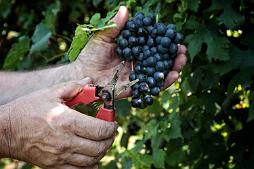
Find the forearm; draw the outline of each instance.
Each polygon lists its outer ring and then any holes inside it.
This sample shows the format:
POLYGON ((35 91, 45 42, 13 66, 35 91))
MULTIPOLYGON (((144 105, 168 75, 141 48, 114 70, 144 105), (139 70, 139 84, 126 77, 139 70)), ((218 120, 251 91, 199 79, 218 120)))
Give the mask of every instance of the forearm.
POLYGON ((25 95, 37 90, 51 86, 60 83, 73 80, 78 80, 82 78, 82 75, 78 73, 71 73, 73 72, 77 72, 80 68, 75 66, 72 62, 72 64, 65 65, 53 68, 46 69, 42 70, 27 72, 0 72, 0 91, 1 95, 0 100, 0 105, 7 103, 17 98, 25 95))
POLYGON ((10 148, 11 143, 10 142, 11 139, 10 138, 11 134, 10 129, 10 122, 8 118, 9 117, 9 113, 8 106, 6 105, 2 105, 4 106, 0 106, 0 158, 6 157, 10 157, 10 152, 8 151, 10 148))

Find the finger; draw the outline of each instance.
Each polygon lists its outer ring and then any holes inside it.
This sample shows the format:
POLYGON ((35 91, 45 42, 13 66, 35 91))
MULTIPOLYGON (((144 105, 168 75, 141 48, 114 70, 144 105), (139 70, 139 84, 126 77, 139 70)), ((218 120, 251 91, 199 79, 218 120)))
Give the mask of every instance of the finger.
POLYGON ((67 164, 73 165, 74 166, 85 167, 92 166, 98 163, 101 158, 102 158, 101 156, 95 157, 88 156, 80 154, 78 154, 74 153, 65 160, 67 164))
POLYGON ((95 38, 103 39, 106 42, 112 42, 117 36, 120 32, 123 27, 124 27, 126 22, 127 22, 128 18, 128 11, 127 7, 121 5, 117 13, 112 20, 117 25, 116 28, 107 29, 98 33, 95 38))
POLYGON ((78 136, 91 140, 95 140, 97 141, 107 139, 112 137, 115 135, 117 128, 118 127, 116 123, 112 122, 109 122, 102 120, 89 116, 79 113, 76 114, 74 121, 74 125, 73 132, 78 136))
POLYGON ((180 45, 179 43, 178 48, 177 54, 186 54, 187 50, 187 49, 184 45, 180 45))
POLYGON ((73 148, 72 148, 75 153, 77 153, 90 156, 97 157, 105 153, 112 145, 114 141, 114 137, 110 138, 106 140, 98 141, 89 140, 78 137, 77 137, 73 139, 73 148))
POLYGON ((179 72, 180 72, 186 63, 187 62, 187 58, 185 54, 178 54, 178 56, 176 57, 174 65, 172 70, 179 72))
POLYGON ((87 84, 92 83, 92 82, 91 78, 87 78, 89 77, 86 78, 79 81, 73 81, 69 82, 54 86, 52 89, 54 94, 58 97, 64 100, 67 100, 74 97, 75 96, 82 90, 84 85, 87 84))
POLYGON ((168 87, 174 83, 178 78, 179 77, 179 73, 175 71, 171 71, 171 73, 170 71, 164 83, 163 89, 164 89, 168 87))

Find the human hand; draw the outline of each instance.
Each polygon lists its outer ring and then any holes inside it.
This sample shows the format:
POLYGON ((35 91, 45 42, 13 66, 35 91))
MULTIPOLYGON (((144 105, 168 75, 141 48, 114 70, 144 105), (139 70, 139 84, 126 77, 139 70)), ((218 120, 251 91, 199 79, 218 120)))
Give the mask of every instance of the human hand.
MULTIPOLYGON (((117 24, 116 28, 109 29, 99 32, 89 41, 85 47, 81 52, 76 62, 76 67, 81 67, 83 75, 86 76, 92 77, 96 84, 104 84, 108 82, 112 76, 113 71, 114 67, 120 63, 121 61, 115 52, 116 45, 114 40, 118 35, 124 26, 128 19, 128 10, 125 6, 121 6, 117 14, 112 20, 117 24)), ((179 73, 182 69, 186 62, 186 47, 180 44, 178 48, 178 53, 172 71, 170 71, 165 81, 164 88, 170 86, 174 81, 178 79, 179 73)), ((121 71, 121 75, 117 85, 126 84, 129 80, 129 74, 131 70, 131 65, 126 63, 125 69, 121 71)), ((130 89, 124 93, 122 93, 120 97, 128 97, 130 93, 130 89)))
POLYGON ((53 169, 61 169, 98 168, 97 164, 111 146, 114 140, 114 136, 116 132, 117 126, 114 122, 108 122, 84 115, 64 105, 63 102, 72 98, 78 94, 82 89, 83 85, 90 83, 90 79, 88 78, 78 82, 71 82, 58 85, 48 89, 38 91, 9 103, 3 106, 7 117, 0 129, 4 128, 6 139, 5 151, 5 156, 29 162, 44 168, 53 169))

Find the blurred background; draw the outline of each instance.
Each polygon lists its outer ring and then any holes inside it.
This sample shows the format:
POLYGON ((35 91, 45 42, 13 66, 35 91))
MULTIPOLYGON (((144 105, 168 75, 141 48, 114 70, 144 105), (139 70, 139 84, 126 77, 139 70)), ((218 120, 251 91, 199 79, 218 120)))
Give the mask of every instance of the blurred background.
MULTIPOLYGON (((130 17, 138 11, 153 12, 159 16, 159 21, 165 23, 175 23, 178 30, 185 35, 184 43, 188 48, 188 62, 181 74, 181 78, 168 89, 161 93, 153 105, 143 110, 132 109, 127 99, 118 101, 117 120, 119 124, 119 132, 112 149, 102 161, 100 168, 105 169, 120 168, 125 169, 254 169, 254 95, 253 90, 254 60, 254 0, 212 0, 208 1, 202 0, 127 0, 120 3, 127 5, 130 11, 130 17)), ((31 0, 0 0, 0 70, 13 70, 18 71, 35 69, 51 65, 69 63, 67 53, 69 48, 76 28, 78 24, 88 23, 93 14, 100 13, 102 17, 119 6, 119 1, 115 0, 54 0, 35 1, 31 0)), ((9 159, 0 159, 0 169, 29 169, 37 167, 21 162, 9 159)))

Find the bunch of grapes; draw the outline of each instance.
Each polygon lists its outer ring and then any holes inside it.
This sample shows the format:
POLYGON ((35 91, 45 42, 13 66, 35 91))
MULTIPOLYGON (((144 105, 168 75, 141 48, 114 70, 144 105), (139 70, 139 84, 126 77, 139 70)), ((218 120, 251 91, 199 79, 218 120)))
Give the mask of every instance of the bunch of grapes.
POLYGON ((138 83, 132 86, 132 102, 131 100, 132 107, 144 109, 148 105, 153 105, 153 96, 157 96, 160 92, 168 73, 172 68, 177 52, 178 48, 177 44, 181 43, 183 36, 181 33, 176 32, 176 28, 174 24, 166 25, 162 23, 156 23, 155 16, 151 14, 146 16, 140 12, 127 22, 124 28, 118 37, 117 42, 118 47, 116 49, 116 54, 123 59, 128 61, 132 61, 135 65, 134 70, 130 73, 129 77, 130 81, 137 79, 139 79, 138 83))

